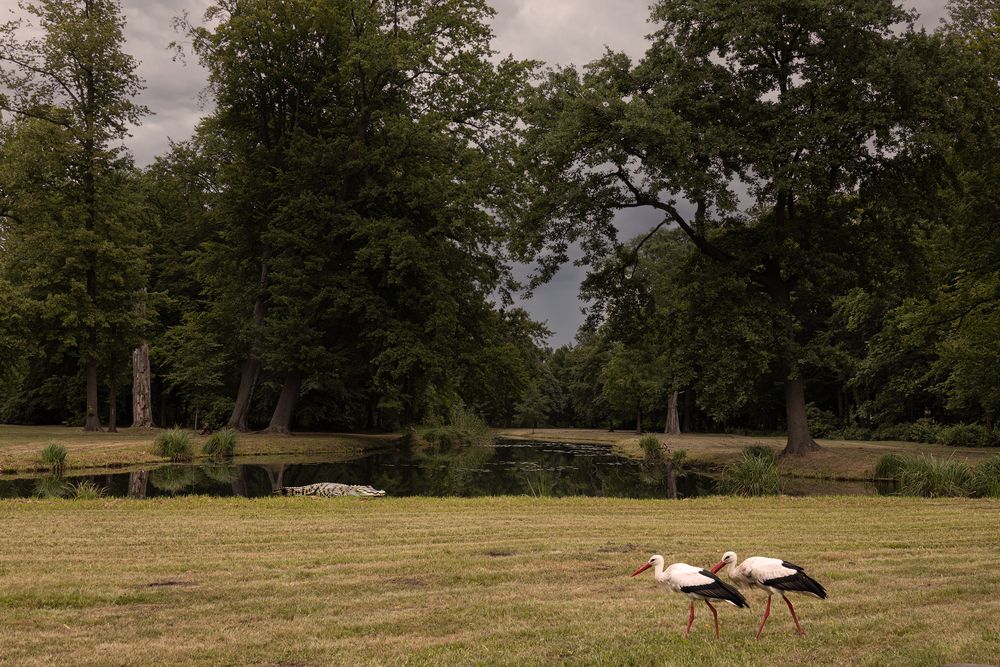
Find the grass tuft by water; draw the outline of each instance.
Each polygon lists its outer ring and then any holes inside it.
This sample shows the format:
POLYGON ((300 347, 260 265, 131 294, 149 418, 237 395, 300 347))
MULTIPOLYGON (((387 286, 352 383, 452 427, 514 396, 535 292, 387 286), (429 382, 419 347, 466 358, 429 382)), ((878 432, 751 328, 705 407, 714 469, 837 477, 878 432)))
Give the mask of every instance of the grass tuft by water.
POLYGON ((980 497, 1000 498, 1000 454, 996 454, 976 465, 973 471, 970 486, 974 495, 980 497))
POLYGON ((183 461, 190 461, 193 457, 193 448, 190 434, 182 429, 171 429, 156 436, 152 452, 158 456, 164 457, 176 462, 183 461))
POLYGON ((89 480, 84 480, 68 486, 68 496, 77 500, 91 500, 104 497, 105 493, 104 488, 89 480))
POLYGON ((236 444, 236 431, 226 428, 212 433, 203 446, 202 450, 205 455, 211 458, 218 460, 230 458, 234 455, 236 444))
POLYGON ((41 456, 42 463, 48 466, 51 474, 57 477, 61 477, 65 471, 67 454, 67 449, 63 444, 55 442, 50 442, 42 449, 41 456))
POLYGON ((781 493, 781 481, 773 451, 766 447, 748 447, 743 450, 742 458, 736 462, 728 465, 723 470, 722 476, 717 484, 717 491, 722 494, 741 496, 758 496, 777 495, 781 493))

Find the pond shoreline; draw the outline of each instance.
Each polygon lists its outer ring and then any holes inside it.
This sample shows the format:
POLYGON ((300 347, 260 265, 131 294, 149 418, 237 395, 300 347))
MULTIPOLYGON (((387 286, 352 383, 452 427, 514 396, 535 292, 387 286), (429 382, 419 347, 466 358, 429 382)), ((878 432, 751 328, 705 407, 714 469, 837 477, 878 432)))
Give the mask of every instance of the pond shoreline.
MULTIPOLYGON (((80 428, 0 425, 0 478, 45 472, 47 468, 40 460, 41 449, 49 442, 62 442, 67 448, 66 471, 68 475, 99 474, 104 471, 122 472, 165 464, 167 460, 152 454, 153 441, 160 430, 121 429, 120 433, 84 433, 80 428)), ((779 464, 782 477, 827 482, 874 482, 874 465, 881 455, 887 453, 926 453, 942 458, 952 457, 974 463, 995 452, 997 448, 966 448, 905 442, 820 441, 823 450, 805 457, 780 459, 779 464)), ((340 456, 379 447, 399 447, 404 441, 404 433, 367 434, 349 433, 298 433, 291 435, 248 433, 238 435, 236 452, 238 457, 247 457, 262 463, 266 457, 306 456, 323 457, 340 456)), ((741 436, 726 434, 684 434, 675 436, 653 433, 672 449, 685 449, 688 453, 686 466, 703 474, 717 475, 724 465, 737 459, 745 446, 763 444, 780 453, 785 438, 773 436, 741 436)), ((635 459, 642 459, 636 433, 588 429, 519 429, 493 429, 494 435, 502 438, 556 442, 571 445, 610 445, 616 453, 635 459)), ((209 460, 199 454, 207 436, 193 435, 197 462, 209 460)))

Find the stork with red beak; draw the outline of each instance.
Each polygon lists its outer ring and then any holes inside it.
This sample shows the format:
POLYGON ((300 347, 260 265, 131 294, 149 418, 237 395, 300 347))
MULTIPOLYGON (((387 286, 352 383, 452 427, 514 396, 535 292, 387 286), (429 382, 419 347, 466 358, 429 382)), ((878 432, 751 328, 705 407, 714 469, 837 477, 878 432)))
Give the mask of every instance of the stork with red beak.
POLYGON ((718 578, 713 572, 683 563, 675 563, 664 569, 664 558, 659 555, 654 555, 630 575, 633 577, 654 566, 654 577, 656 582, 670 591, 683 593, 691 600, 689 620, 684 636, 688 636, 693 623, 695 611, 694 606, 696 601, 703 600, 712 612, 715 622, 715 637, 719 638, 719 628, 717 612, 709 601, 711 599, 722 600, 740 608, 749 606, 744 597, 735 589, 718 578))
POLYGON ((729 551, 723 554, 722 559, 710 570, 714 574, 728 564, 727 575, 740 588, 748 587, 757 588, 768 592, 767 605, 755 637, 759 639, 771 609, 771 598, 774 593, 780 594, 791 612, 798 634, 805 635, 798 621, 793 605, 785 595, 786 591, 803 592, 824 600, 828 595, 823 586, 805 573, 804 568, 789 562, 774 558, 762 557, 748 557, 738 565, 735 552, 729 551))

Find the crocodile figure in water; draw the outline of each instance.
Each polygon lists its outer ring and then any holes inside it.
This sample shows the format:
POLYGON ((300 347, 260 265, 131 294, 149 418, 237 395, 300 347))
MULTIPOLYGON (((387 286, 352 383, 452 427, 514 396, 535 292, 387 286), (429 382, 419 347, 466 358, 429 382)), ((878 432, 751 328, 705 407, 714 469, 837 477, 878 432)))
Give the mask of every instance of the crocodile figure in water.
POLYGON ((332 497, 345 496, 381 497, 386 495, 384 490, 379 490, 367 485, 353 485, 337 483, 316 483, 304 486, 280 487, 276 493, 280 495, 332 497))

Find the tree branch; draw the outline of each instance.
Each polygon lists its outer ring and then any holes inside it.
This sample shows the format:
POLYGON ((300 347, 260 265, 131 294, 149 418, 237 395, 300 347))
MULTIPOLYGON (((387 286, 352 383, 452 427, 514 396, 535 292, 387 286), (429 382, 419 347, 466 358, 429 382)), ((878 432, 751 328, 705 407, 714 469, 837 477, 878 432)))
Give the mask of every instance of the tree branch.
MULTIPOLYGON (((702 252, 716 261, 725 262, 734 261, 734 257, 709 241, 692 227, 679 213, 674 206, 660 201, 647 195, 634 185, 628 175, 622 167, 618 167, 615 175, 626 187, 632 194, 638 206, 649 206, 665 212, 671 220, 677 224, 698 248, 702 252)), ((703 207, 703 203, 698 206, 703 207)))

